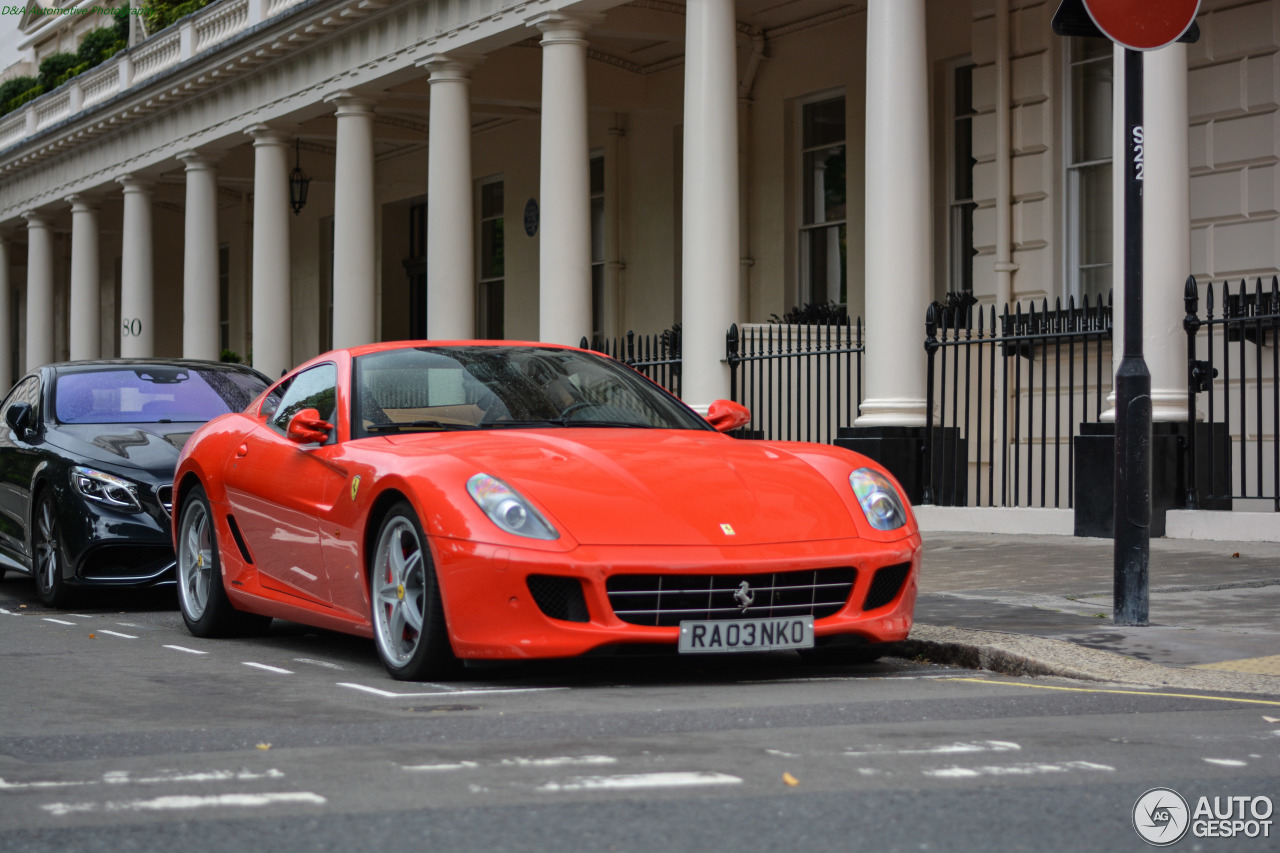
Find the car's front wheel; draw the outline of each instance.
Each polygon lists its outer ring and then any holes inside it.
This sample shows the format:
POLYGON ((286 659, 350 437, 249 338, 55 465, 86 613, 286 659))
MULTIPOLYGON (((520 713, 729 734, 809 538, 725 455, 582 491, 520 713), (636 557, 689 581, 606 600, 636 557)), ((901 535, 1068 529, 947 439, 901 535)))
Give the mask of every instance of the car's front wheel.
POLYGON ((438 582, 422 527, 412 507, 403 501, 392 508, 381 523, 370 569, 370 595, 373 625, 379 654, 388 672, 398 680, 425 680, 459 675, 462 665, 453 652, 448 636, 438 582))
POLYGON ((50 489, 44 488, 38 498, 34 520, 33 541, 33 574, 35 578, 37 594, 42 603, 51 608, 64 608, 70 605, 74 598, 74 591, 66 582, 63 576, 65 559, 60 528, 55 504, 50 489))
POLYGON ((212 511, 204 488, 197 486, 190 489, 183 501, 176 542, 179 603, 184 622, 193 636, 214 637, 263 631, 271 623, 271 618, 237 611, 226 595, 221 572, 219 552, 212 511))

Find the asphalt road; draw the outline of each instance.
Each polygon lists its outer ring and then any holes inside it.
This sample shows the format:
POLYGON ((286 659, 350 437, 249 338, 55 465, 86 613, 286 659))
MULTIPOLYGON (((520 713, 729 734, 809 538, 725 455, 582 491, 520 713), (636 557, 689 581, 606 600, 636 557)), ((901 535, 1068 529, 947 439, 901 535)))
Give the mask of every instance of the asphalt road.
MULTIPOLYGON (((266 638, 212 641, 190 637, 167 596, 122 596, 69 612, 48 612, 35 602, 29 580, 9 578, 0 590, 0 851, 29 851, 510 851, 1149 850, 1132 826, 1133 803, 1150 787, 1173 787, 1194 807, 1199 797, 1265 796, 1280 805, 1280 697, 1212 695, 1050 679, 1018 679, 894 658, 869 666, 811 668, 789 653, 708 658, 612 658, 484 668, 463 683, 407 685, 386 678, 370 642, 277 622, 266 638)), ((1173 850, 1276 850, 1279 813, 1268 838, 1183 838, 1173 850)))

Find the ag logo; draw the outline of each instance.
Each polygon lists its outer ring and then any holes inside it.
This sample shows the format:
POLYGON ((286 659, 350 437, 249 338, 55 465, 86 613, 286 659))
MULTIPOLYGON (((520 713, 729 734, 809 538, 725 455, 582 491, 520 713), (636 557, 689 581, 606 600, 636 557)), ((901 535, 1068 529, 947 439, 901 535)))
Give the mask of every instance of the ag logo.
POLYGON ((1186 800, 1173 789, 1158 787, 1146 791, 1134 804, 1132 818, 1134 828, 1143 840, 1154 846, 1166 846, 1174 844, 1185 835, 1190 823, 1190 815, 1186 800))

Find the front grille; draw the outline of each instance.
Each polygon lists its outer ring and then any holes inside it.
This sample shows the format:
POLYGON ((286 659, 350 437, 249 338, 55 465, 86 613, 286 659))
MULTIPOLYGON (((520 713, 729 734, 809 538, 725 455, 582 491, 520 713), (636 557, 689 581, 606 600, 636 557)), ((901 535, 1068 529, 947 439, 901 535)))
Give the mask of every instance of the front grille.
POLYGON ((543 575, 530 575, 527 580, 530 592, 541 611, 550 618, 573 622, 589 622, 589 617, 581 583, 578 579, 543 575))
POLYGON ((832 615, 845 606, 858 573, 852 566, 758 574, 678 574, 614 575, 607 580, 606 589, 615 615, 624 622, 643 625, 674 626, 685 620, 755 618, 810 615, 816 618, 832 615), (748 598, 751 604, 744 608, 741 604, 748 598))
POLYGON ((881 568, 876 573, 873 579, 863 605, 863 611, 873 610, 891 603, 898 595, 910 571, 911 563, 904 563, 881 568))
POLYGON ((85 554, 78 571, 78 577, 84 582, 122 583, 172 582, 173 551, 169 546, 127 543, 112 543, 95 546, 85 554))

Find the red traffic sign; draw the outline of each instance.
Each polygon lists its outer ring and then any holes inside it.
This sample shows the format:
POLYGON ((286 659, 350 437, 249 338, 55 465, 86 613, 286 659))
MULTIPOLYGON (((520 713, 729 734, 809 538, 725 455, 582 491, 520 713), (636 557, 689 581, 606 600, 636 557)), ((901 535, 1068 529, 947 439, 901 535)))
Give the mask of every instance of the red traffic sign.
POLYGON ((1176 41, 1184 35, 1193 23, 1201 0, 1084 0, 1084 5, 1091 19, 1104 34, 1116 43, 1133 50, 1149 50, 1163 47, 1176 41))

